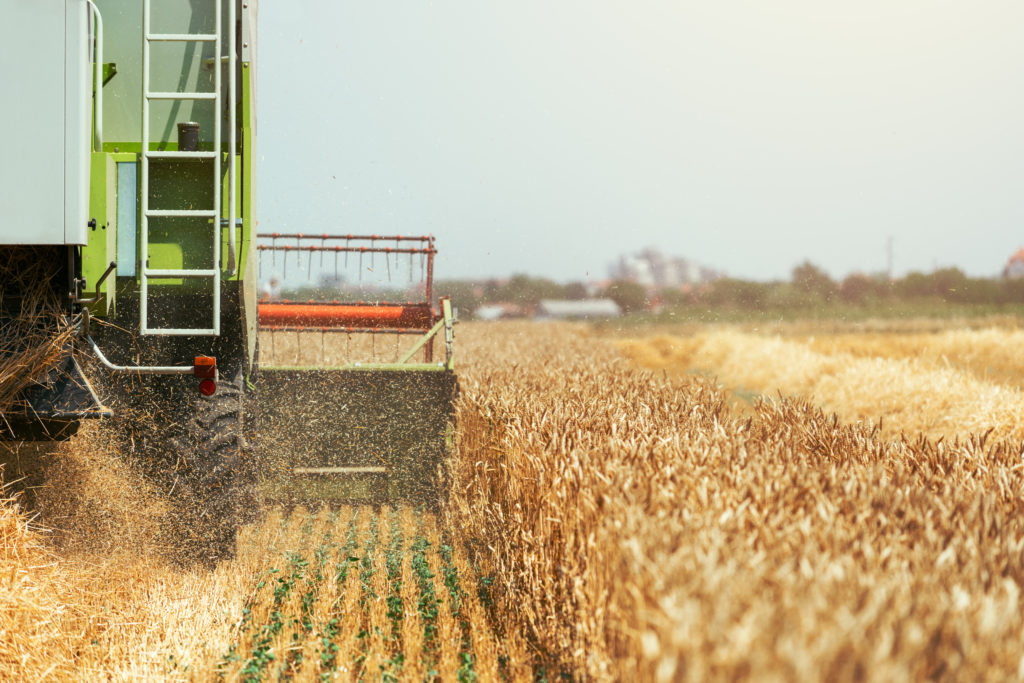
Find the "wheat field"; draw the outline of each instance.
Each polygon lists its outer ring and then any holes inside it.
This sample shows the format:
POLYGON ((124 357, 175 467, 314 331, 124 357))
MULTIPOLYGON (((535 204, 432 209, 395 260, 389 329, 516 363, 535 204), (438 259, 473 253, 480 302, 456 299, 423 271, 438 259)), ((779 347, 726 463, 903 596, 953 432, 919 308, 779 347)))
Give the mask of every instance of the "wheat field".
MULTIPOLYGON (((611 339, 584 326, 557 324, 460 324, 456 347, 461 386, 449 492, 436 515, 408 505, 273 508, 240 535, 237 558, 211 571, 178 566, 161 554, 158 502, 108 447, 98 426, 61 446, 38 520, 11 499, 0 504, 0 677, 36 680, 652 680, 752 679, 757 680, 1003 680, 1024 678, 1024 620, 1020 595, 1024 577, 1024 471, 1012 354, 1003 353, 999 330, 961 339, 930 337, 934 351, 901 353, 898 342, 883 354, 856 340, 716 329, 611 339), (763 396, 737 402, 737 388, 763 396)), ((309 363, 331 356, 318 338, 309 363)), ((287 342, 280 345, 291 358, 302 354, 287 342)), ((902 348, 922 349, 922 338, 902 348)))
POLYGON ((712 377, 735 392, 772 395, 781 394, 806 398, 850 422, 882 423, 882 434, 893 439, 904 432, 951 439, 989 432, 996 437, 1024 439, 1024 392, 1020 391, 1024 377, 1024 361, 1014 353, 1024 338, 1020 331, 1000 329, 945 331, 940 333, 811 335, 787 336, 725 328, 684 336, 664 335, 616 340, 617 348, 644 367, 675 373, 698 372, 712 377))

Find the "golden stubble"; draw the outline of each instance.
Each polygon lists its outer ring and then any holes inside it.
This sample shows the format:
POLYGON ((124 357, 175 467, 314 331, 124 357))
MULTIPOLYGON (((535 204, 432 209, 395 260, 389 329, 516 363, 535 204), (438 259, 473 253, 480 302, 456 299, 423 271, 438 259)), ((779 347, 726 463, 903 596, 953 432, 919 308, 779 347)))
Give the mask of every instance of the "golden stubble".
POLYGON ((710 376, 740 395, 761 394, 794 396, 810 400, 848 422, 881 423, 881 433, 888 438, 919 434, 935 438, 965 438, 991 430, 994 438, 1024 438, 1024 423, 1018 419, 1024 412, 1024 394, 1015 378, 1024 377, 1024 365, 1008 351, 1022 334, 1008 330, 948 331, 925 335, 864 335, 862 346, 852 335, 799 337, 760 334, 725 328, 682 337, 664 335, 616 341, 619 350, 645 368, 677 374, 698 373, 710 376), (1004 338, 1002 346, 994 340, 1004 338))

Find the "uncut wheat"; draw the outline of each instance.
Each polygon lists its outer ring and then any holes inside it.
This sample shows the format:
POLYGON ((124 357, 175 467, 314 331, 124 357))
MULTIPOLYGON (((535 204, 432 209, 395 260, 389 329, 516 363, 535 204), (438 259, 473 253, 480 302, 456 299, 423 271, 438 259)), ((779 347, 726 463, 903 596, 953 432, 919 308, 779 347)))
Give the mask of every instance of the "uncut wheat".
POLYGON ((447 523, 474 551, 474 560, 494 577, 494 596, 510 627, 522 628, 547 671, 594 679, 642 680, 773 679, 1002 679, 1024 675, 1024 631, 1020 595, 1024 574, 1024 463, 1018 442, 974 436, 954 444, 917 437, 886 441, 872 428, 845 424, 807 404, 789 400, 760 402, 752 415, 732 414, 721 391, 702 378, 663 377, 639 369, 582 328, 502 325, 462 328, 459 341, 468 358, 459 413, 459 450, 447 523))

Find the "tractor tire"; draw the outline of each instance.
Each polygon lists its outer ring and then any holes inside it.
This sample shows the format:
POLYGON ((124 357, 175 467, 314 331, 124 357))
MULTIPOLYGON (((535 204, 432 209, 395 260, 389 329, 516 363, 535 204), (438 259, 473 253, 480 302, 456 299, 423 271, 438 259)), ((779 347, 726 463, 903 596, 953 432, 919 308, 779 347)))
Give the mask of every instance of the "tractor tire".
POLYGON ((181 504, 191 523, 184 553, 188 556, 210 567, 235 555, 237 529, 250 520, 260 508, 257 491, 256 472, 245 435, 245 417, 246 407, 244 374, 239 372, 229 381, 219 381, 214 395, 199 397, 186 426, 185 435, 192 443, 188 445, 193 455, 187 485, 181 488, 182 496, 181 504))

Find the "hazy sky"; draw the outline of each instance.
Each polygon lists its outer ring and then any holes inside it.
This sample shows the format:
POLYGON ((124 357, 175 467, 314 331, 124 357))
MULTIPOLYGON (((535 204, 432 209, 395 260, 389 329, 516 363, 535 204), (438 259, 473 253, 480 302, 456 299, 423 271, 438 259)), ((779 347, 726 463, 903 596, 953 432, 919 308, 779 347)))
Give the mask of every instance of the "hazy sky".
POLYGON ((565 280, 603 277, 618 254, 653 246, 741 277, 785 278, 796 263, 809 258, 835 275, 884 269, 886 240, 894 237, 896 272, 955 264, 974 275, 996 274, 1024 238, 1024 6, 1020 0, 700 1, 619 0, 409 1, 265 0, 260 7, 259 87, 260 221, 261 230, 433 233, 439 238, 438 277, 482 277, 524 272, 565 280))

